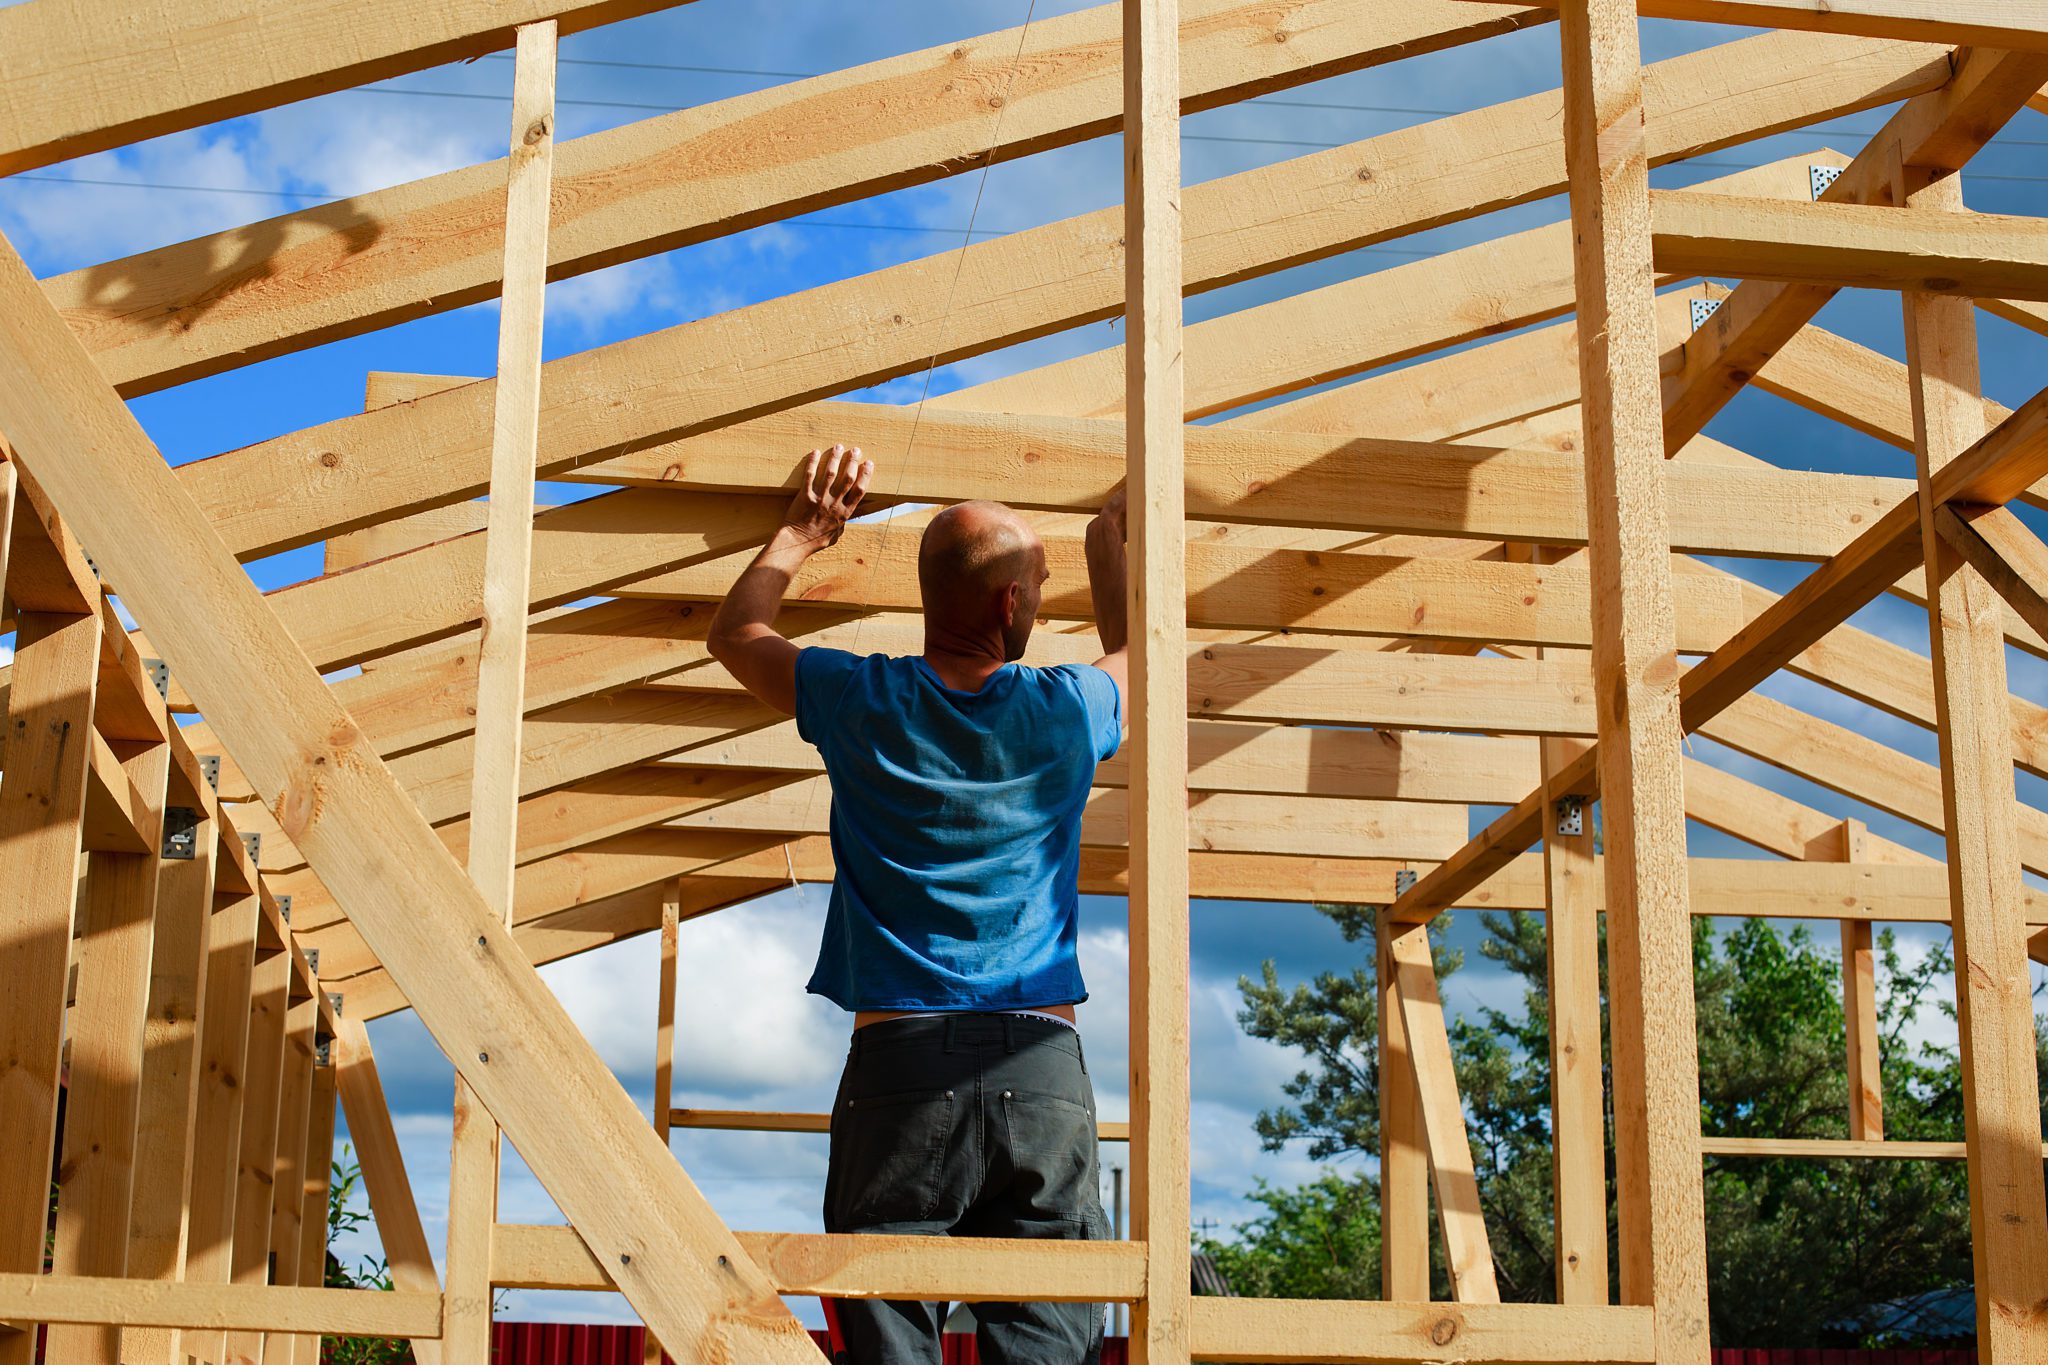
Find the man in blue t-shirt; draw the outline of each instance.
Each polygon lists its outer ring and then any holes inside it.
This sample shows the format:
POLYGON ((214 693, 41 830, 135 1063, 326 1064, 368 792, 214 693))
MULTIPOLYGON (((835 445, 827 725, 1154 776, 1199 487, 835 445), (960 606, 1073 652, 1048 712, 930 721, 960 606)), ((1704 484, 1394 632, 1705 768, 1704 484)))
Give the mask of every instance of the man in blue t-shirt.
MULTIPOLYGON (((773 629, 784 593, 807 558, 836 541, 869 487, 874 463, 838 445, 809 455, 785 521, 723 601, 709 632, 709 650, 755 697, 796 718, 799 734, 821 752, 833 794, 830 827, 836 874, 811 990, 854 1012, 854 1036, 833 1112, 824 1214, 827 1231, 1080 1239, 1107 1235, 1098 1195, 1095 1104, 1073 1008, 1087 996, 1076 959, 1080 820, 1097 765, 1119 746, 1127 671, 1123 494, 1117 492, 1086 533, 1090 586, 1105 655, 1095 665, 1021 666, 1048 573, 1040 537, 1015 511, 990 501, 949 506, 928 523, 918 553, 925 631, 922 655, 900 658, 796 646, 773 629)), ((982 1360, 991 1365, 1082 1365, 1100 1356, 1101 1305, 980 1303, 974 1310, 982 1360)), ((847 1365, 939 1365, 943 1305, 844 1300, 827 1304, 847 1365)))

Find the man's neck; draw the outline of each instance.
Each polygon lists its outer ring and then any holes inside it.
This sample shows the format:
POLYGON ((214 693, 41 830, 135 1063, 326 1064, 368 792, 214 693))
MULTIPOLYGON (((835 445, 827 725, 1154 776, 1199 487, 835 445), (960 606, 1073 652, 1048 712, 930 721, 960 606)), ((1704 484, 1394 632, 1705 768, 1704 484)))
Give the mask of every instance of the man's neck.
POLYGON ((959 691, 977 692, 1006 664, 1005 652, 1000 642, 975 639, 965 640, 946 638, 928 630, 924 644, 923 658, 935 674, 949 687, 959 691))

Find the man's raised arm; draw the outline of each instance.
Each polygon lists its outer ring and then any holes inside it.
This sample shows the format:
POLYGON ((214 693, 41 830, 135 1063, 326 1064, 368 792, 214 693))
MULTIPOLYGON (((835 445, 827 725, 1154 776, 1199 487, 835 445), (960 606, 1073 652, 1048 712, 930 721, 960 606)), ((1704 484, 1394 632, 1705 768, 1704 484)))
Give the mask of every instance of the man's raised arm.
POLYGON ((812 554, 836 542, 868 489, 874 466, 859 450, 835 444, 829 452, 814 450, 807 457, 799 487, 781 525, 721 603, 706 638, 709 651, 752 695, 787 715, 796 713, 795 671, 798 648, 773 628, 783 597, 798 570, 812 554))
POLYGON ((1095 665, 1115 679, 1120 697, 1128 694, 1128 615, 1126 539, 1126 491, 1119 486, 1086 530, 1085 545, 1091 595, 1104 655, 1095 665))

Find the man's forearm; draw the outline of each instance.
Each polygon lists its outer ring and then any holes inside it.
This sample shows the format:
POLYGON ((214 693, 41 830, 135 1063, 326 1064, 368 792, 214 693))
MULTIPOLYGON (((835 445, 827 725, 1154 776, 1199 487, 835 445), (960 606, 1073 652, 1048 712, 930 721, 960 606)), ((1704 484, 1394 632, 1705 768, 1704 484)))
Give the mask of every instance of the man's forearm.
POLYGON ((783 525, 729 590, 715 615, 709 632, 712 642, 735 639, 756 628, 771 629, 790 584, 801 567, 824 543, 806 536, 794 527, 783 525))
POLYGON ((1092 601, 1104 654, 1114 654, 1126 648, 1128 639, 1127 558, 1122 536, 1099 526, 1091 526, 1086 539, 1086 553, 1092 601))

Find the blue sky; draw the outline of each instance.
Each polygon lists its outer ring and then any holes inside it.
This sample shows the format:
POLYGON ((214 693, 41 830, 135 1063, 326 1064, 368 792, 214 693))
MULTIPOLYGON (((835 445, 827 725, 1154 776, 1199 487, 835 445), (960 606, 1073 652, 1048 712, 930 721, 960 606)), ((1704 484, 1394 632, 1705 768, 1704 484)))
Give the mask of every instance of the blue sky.
MULTIPOLYGON (((503 154, 512 63, 494 55, 0 181, 0 229, 45 276, 503 154)), ((957 246, 971 217, 979 240, 1117 203, 1122 187, 1115 140, 1102 140, 953 178, 550 286, 546 355, 562 355, 957 246)), ((773 10, 707 1, 564 40, 559 127, 563 138, 1024 21, 1024 2, 901 0, 882 9, 798 0, 773 10)), ((819 1110, 828 1104, 845 1025, 833 1009, 803 995, 825 891, 788 891, 684 927, 678 1103, 819 1110)), ((1354 962, 1356 951, 1310 908, 1201 903, 1194 912, 1196 1217, 1227 1224, 1245 1215, 1242 1193, 1258 1178, 1294 1183, 1314 1173, 1300 1155, 1261 1153, 1250 1122, 1295 1068, 1289 1056, 1244 1038, 1234 1025, 1235 979, 1271 956, 1286 981, 1354 962)), ((1186 119, 1185 178, 1198 182, 1556 86, 1555 30, 1545 27, 1186 119)), ((367 369, 485 375, 494 368, 496 305, 480 305, 175 388, 131 405, 171 462, 182 463, 360 410, 367 369)), ((682 1133, 674 1147, 716 1207, 739 1228, 815 1229, 824 1155, 822 1138, 682 1133)), ((645 939, 551 967, 544 972, 634 1095, 651 1095, 655 976, 653 943, 645 939)), ((444 1214, 450 1071, 409 1014, 371 1030, 432 1239, 439 1245, 444 1214)), ((1787 467, 1910 475, 1910 457, 1761 393, 1746 394, 1709 427, 1712 436, 1787 467)), ((1193 321, 1564 217, 1563 201, 1551 199, 1190 298, 1193 321)), ((1124 1113, 1123 904, 1088 897, 1083 963, 1096 994, 1086 1010, 1091 1060, 1106 1114, 1124 1113)), ((1980 158, 1965 184, 1974 207, 2004 213, 2048 213, 2048 117, 2024 112, 1980 158)), ((1656 184, 1676 186, 1825 146, 1852 153, 1883 120, 1878 110, 1658 171, 1656 184)), ((936 370, 933 394, 1119 342, 1120 326, 1100 323, 936 370)), ((2048 340, 1983 316, 1986 390, 2012 406, 2048 377, 2048 340)), ((1818 808, 1868 819, 1874 831, 1938 855, 1939 842, 1902 822, 1697 739, 1693 751, 1818 808)), ((1933 760, 1932 735, 1812 685, 1780 677, 1766 691, 1933 760)), ((1903 360, 1896 298, 1846 292, 1822 314, 1823 325, 1903 360)), ((616 1297, 513 1294, 514 1317, 620 1318, 628 1311, 616 1297)), ((1737 31, 1652 22, 1643 26, 1646 61, 1743 36, 1737 31)), ((1925 653, 1925 614, 1891 599, 1860 613, 1857 624, 1925 653)), ((1474 963, 1446 992, 1452 1010, 1518 1000, 1516 985, 1474 963)), ((523 1166, 508 1160, 503 1216, 525 1222, 559 1217, 523 1166)), ((251 566, 266 589, 319 572, 318 546, 251 566)), ((2048 664, 2013 653, 2015 690, 2048 700, 2048 664)), ((1724 566, 1782 591, 1805 570, 1753 560, 1724 566)), ((1730 840, 1696 829, 1695 854, 1748 856, 1730 840)), ((913 402, 925 385, 917 375, 863 395, 913 402)), ((2020 775, 2022 797, 2048 806, 2043 782, 2020 775)), ((1082 5, 1038 0, 1033 22, 1082 5)), ((557 485, 542 494, 558 502, 593 490, 557 485)))

